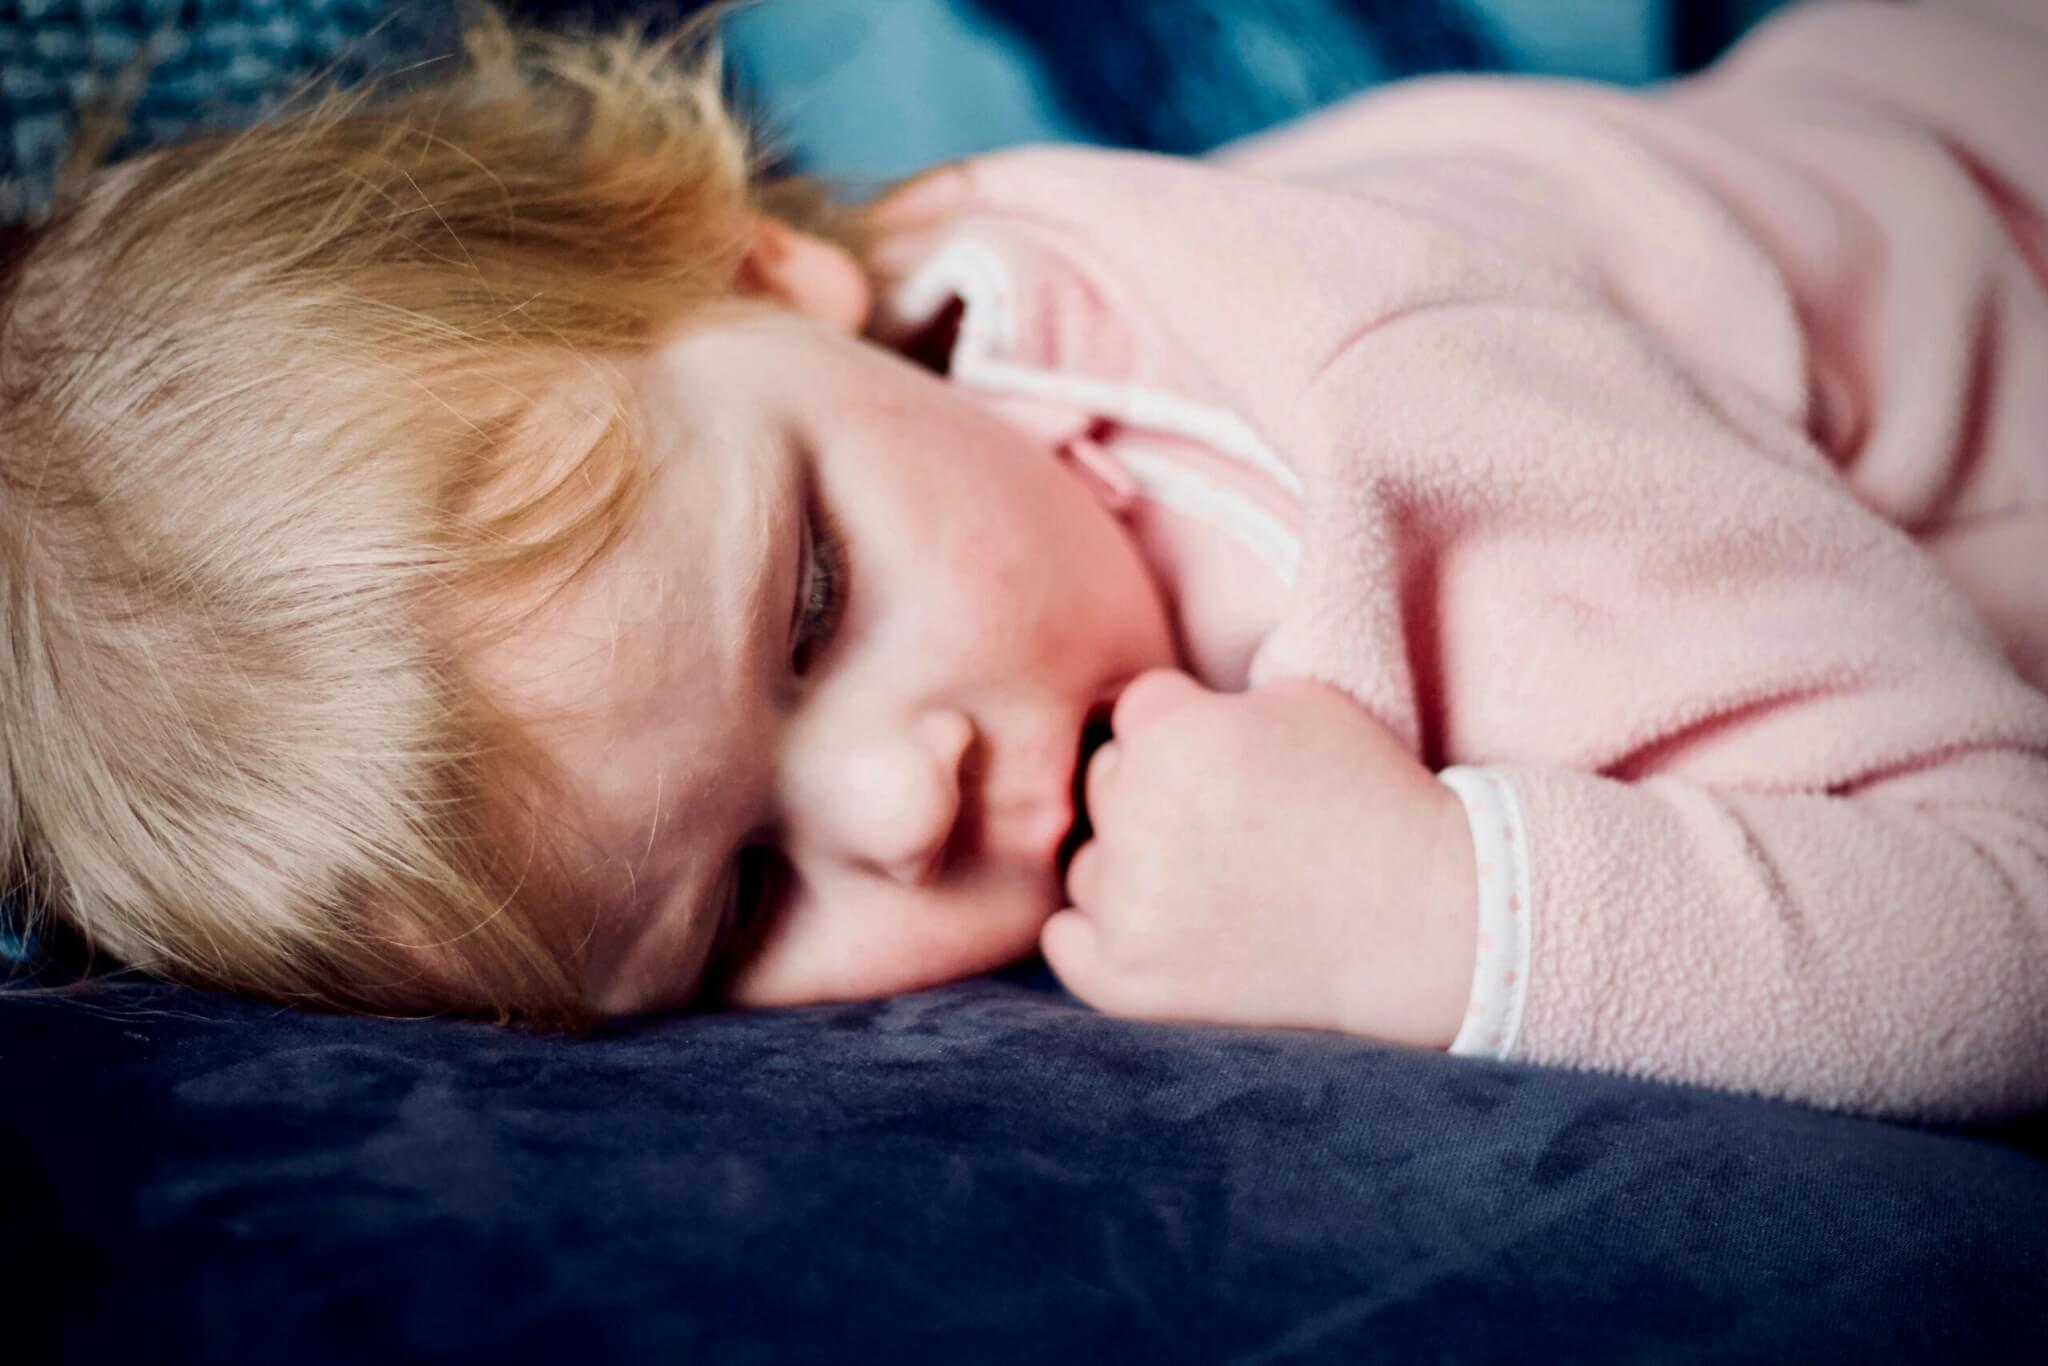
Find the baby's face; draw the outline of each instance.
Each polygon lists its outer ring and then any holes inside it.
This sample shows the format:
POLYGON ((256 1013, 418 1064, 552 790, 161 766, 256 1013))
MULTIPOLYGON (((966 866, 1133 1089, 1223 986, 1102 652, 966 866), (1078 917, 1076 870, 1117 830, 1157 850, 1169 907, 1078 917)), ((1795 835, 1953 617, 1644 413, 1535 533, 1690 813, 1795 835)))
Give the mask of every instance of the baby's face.
POLYGON ((1043 920, 1062 904, 1061 846, 1074 823, 1074 774, 1089 713, 1135 673, 1175 658, 1162 597, 1123 528, 1086 483, 1036 441, 941 379, 823 322, 768 311, 682 333, 629 371, 655 477, 641 524, 497 666, 500 684, 524 699, 595 704, 596 719, 546 737, 573 782, 574 820, 596 833, 602 863, 585 987, 594 1006, 611 1014, 674 1007, 712 992, 739 1004, 797 1004, 889 994, 984 971, 1032 952, 1043 920))

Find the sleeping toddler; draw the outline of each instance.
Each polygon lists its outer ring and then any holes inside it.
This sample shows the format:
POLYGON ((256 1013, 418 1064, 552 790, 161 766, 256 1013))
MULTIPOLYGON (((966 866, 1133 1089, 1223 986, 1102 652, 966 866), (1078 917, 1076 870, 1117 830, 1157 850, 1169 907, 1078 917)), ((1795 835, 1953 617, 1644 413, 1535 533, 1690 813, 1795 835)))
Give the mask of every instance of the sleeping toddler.
POLYGON ((1536 79, 1433 78, 1382 90, 1200 161, 1074 147, 1021 149, 938 168, 859 210, 761 173, 696 42, 519 36, 485 13, 459 70, 406 90, 332 95, 257 129, 166 146, 81 179, 0 265, 0 850, 19 914, 146 971, 285 1001, 389 1013, 474 1011, 551 1027, 696 1006, 790 1006, 917 990, 1038 953, 1081 1001, 1139 1018, 1344 1031, 1393 1044, 1671 1079, 1877 1114, 1963 1119, 2048 1104, 2048 142, 2048 27, 2023 3, 1821 3, 1772 21, 1708 74, 1648 92, 1536 79))

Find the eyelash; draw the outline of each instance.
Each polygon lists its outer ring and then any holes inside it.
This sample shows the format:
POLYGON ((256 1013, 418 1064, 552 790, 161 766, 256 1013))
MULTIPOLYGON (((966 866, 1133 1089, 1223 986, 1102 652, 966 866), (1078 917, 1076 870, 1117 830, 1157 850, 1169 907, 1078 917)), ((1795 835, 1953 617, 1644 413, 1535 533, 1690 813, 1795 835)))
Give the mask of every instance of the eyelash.
POLYGON ((844 537, 829 511, 821 504, 814 504, 807 518, 807 533, 811 540, 809 583, 799 587, 805 596, 792 649, 792 670, 799 676, 806 674, 835 636, 843 613, 847 589, 848 567, 844 537))

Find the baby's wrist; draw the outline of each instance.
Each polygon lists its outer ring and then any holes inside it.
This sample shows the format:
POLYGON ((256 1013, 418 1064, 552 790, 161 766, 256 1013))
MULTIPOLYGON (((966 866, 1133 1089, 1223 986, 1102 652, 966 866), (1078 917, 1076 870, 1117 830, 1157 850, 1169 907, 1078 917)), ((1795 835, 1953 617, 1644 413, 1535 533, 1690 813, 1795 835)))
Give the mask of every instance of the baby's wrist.
POLYGON ((1358 886, 1377 886, 1387 893, 1378 905, 1379 925, 1372 934, 1346 933, 1356 952, 1345 956, 1337 995, 1340 1030, 1396 1044, 1439 1050, 1448 1049, 1459 1032, 1471 990, 1477 937, 1477 871, 1472 839, 1458 795, 1418 768, 1419 782, 1401 794, 1402 830, 1392 861, 1356 869, 1345 884, 1346 920, 1356 922, 1358 886))

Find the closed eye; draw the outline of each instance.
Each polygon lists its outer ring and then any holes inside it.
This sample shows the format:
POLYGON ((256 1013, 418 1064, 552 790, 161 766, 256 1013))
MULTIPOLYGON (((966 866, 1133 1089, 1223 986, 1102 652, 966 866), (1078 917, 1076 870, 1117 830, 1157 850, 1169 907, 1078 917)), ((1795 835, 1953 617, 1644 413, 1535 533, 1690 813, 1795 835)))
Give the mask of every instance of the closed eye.
POLYGON ((849 567, 844 537, 826 505, 814 497, 806 514, 807 553, 804 576, 799 585, 797 621, 791 653, 791 668, 798 677, 806 675, 831 645, 844 613, 849 567))

